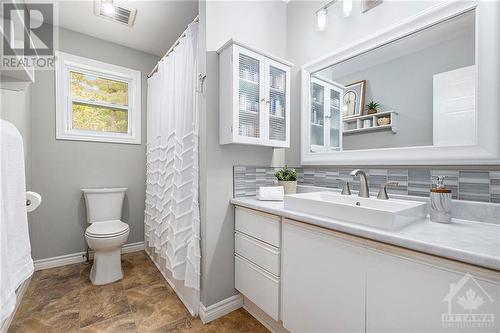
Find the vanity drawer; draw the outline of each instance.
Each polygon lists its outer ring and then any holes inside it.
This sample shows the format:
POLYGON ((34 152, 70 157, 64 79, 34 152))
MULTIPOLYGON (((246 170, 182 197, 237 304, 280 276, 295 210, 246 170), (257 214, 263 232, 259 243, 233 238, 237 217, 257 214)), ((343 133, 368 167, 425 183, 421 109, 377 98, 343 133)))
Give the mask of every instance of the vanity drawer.
POLYGON ((236 231, 235 236, 235 253, 245 258, 269 272, 279 277, 280 267, 280 252, 278 248, 236 231))
POLYGON ((261 309, 275 320, 279 320, 279 278, 276 277, 266 272, 261 268, 238 255, 235 255, 235 288, 261 309))
POLYGON ((251 210, 239 207, 236 207, 235 212, 235 230, 253 237, 276 247, 280 247, 280 227, 279 225, 280 217, 261 212, 251 210))

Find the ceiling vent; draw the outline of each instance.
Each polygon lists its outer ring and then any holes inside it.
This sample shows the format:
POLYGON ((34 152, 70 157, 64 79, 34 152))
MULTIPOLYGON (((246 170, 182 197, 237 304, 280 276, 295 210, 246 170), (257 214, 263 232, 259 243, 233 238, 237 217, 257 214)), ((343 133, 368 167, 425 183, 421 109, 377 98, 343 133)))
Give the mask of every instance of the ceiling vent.
POLYGON ((126 8, 122 6, 114 5, 112 0, 94 0, 94 13, 98 16, 106 18, 125 25, 132 26, 134 23, 137 10, 133 9, 126 8))

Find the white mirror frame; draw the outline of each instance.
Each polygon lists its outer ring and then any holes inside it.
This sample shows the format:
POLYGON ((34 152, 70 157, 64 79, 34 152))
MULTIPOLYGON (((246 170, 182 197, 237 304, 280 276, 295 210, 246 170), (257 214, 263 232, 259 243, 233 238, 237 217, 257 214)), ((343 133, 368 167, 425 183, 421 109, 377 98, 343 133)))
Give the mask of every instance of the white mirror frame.
POLYGON ((499 4, 494 1, 451 1, 440 3, 416 15, 369 36, 336 52, 304 65, 301 70, 301 164, 306 165, 449 165, 500 164, 500 151, 499 132, 500 126, 499 107, 499 45, 498 41, 499 31, 498 19, 499 15, 499 4), (433 25, 471 10, 475 10, 476 18, 476 45, 475 56, 477 68, 476 102, 477 110, 476 144, 465 146, 424 146, 355 150, 349 151, 312 153, 309 148, 310 132, 309 120, 310 106, 310 78, 313 73, 361 54, 433 25))

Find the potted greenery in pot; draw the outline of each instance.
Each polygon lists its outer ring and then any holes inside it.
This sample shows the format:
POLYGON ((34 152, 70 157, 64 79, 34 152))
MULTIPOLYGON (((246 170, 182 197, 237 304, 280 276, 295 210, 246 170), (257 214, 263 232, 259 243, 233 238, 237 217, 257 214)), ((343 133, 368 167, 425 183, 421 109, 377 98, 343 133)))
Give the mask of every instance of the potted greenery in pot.
POLYGON ((367 114, 374 114, 378 112, 378 108, 380 105, 380 103, 374 102, 373 100, 368 104, 366 106, 368 110, 367 114))
POLYGON ((275 172, 275 177, 276 177, 278 181, 278 185, 284 187, 284 193, 287 194, 292 194, 296 193, 297 185, 297 173, 295 169, 290 169, 285 166, 284 168, 275 172))

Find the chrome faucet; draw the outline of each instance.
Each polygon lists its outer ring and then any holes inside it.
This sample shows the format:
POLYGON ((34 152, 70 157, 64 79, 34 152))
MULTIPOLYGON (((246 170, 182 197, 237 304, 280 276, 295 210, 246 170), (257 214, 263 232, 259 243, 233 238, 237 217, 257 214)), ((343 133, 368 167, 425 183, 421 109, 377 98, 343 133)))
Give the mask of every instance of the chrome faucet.
POLYGON ((369 198, 369 189, 368 182, 366 174, 363 170, 359 169, 355 169, 349 174, 353 177, 358 176, 360 177, 360 188, 358 196, 360 197, 369 198))

